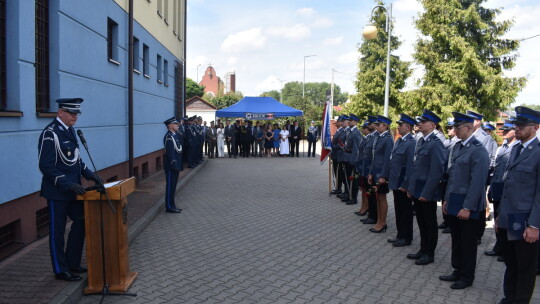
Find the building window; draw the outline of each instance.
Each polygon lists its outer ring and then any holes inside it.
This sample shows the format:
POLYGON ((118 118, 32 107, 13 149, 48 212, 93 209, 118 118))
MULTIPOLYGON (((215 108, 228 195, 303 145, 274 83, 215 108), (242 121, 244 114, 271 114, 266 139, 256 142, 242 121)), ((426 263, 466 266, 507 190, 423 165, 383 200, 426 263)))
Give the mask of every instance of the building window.
POLYGON ((169 61, 165 60, 163 62, 163 81, 166 86, 168 86, 168 62, 169 61))
POLYGON ((35 0, 35 69, 36 91, 36 112, 46 112, 50 111, 50 89, 49 85, 50 81, 49 76, 49 15, 48 0, 35 0))
POLYGON ((0 0, 0 111, 7 109, 7 98, 6 69, 6 4, 5 0, 0 0))
POLYGON ((145 44, 143 44, 143 73, 145 77, 150 78, 149 73, 149 47, 145 44))
POLYGON ((158 53, 157 58, 157 81, 158 83, 162 83, 163 78, 162 75, 163 71, 162 66, 162 58, 158 53))
POLYGON ((133 68, 135 72, 139 72, 140 70, 140 50, 139 52, 140 44, 139 39, 135 37, 133 37, 133 68))
POLYGON ((157 13, 160 17, 164 16, 162 14, 162 0, 158 0, 157 3, 157 13))
POLYGON ((118 24, 113 20, 109 18, 108 17, 107 24, 107 52, 109 61, 115 63, 119 64, 118 57, 118 24))

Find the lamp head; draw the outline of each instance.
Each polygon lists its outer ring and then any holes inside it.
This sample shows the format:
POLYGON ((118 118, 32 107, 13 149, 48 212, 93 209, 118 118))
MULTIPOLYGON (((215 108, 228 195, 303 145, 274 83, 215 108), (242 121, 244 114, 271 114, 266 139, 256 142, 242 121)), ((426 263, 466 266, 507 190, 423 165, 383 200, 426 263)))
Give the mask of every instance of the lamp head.
POLYGON ((377 36, 378 30, 376 26, 374 24, 370 23, 371 24, 366 25, 363 30, 363 36, 365 39, 370 40, 375 39, 377 36))

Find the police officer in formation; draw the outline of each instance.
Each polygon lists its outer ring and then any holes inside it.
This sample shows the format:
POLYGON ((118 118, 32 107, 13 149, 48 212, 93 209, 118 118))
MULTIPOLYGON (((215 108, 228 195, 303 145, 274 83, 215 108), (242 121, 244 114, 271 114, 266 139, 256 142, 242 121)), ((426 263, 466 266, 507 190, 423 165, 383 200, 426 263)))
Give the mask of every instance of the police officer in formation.
POLYGON ((362 146, 361 154, 362 154, 361 168, 359 168, 361 173, 363 184, 363 192, 366 197, 366 201, 368 206, 367 210, 368 214, 367 218, 360 220, 365 224, 376 224, 378 219, 376 191, 373 181, 370 184, 368 177, 373 157, 373 148, 375 140, 380 136, 376 129, 376 123, 377 117, 368 115, 368 124, 367 126, 370 132, 369 134, 365 136, 365 141, 362 146))
POLYGON ((165 211, 171 213, 180 213, 181 209, 177 208, 175 201, 175 193, 178 180, 179 174, 183 169, 182 146, 179 134, 178 135, 179 123, 174 116, 173 117, 163 122, 167 128, 167 131, 164 137, 163 142, 165 150, 165 154, 163 160, 164 169, 166 181, 165 202, 165 211))
POLYGON ((500 303, 528 303, 531 299, 535 284, 539 250, 540 206, 540 142, 536 135, 540 122, 540 112, 526 107, 519 106, 515 108, 516 117, 513 121, 515 128, 515 135, 519 142, 513 146, 503 177, 503 186, 502 195, 496 222, 496 228, 500 233, 500 239, 506 270, 504 276, 504 298, 500 303))
POLYGON ((331 145, 332 143, 332 149, 330 155, 332 162, 332 169, 335 182, 336 183, 334 188, 331 192, 331 194, 341 195, 343 191, 342 188, 342 184, 340 183, 338 178, 341 165, 338 163, 337 156, 338 152, 341 148, 338 143, 338 139, 339 140, 344 129, 343 126, 343 116, 339 116, 335 123, 336 131, 333 135, 331 145))
POLYGON ((83 99, 79 98, 57 99, 58 107, 57 116, 42 132, 39 138, 38 147, 39 168, 43 175, 40 195, 47 200, 50 218, 49 231, 49 246, 53 272, 57 280, 73 281, 82 280, 78 273, 88 272, 80 266, 85 236, 84 207, 83 201, 77 200, 75 195, 82 195, 87 191, 81 184, 81 176, 88 180, 92 180, 100 184, 101 182, 96 174, 86 167, 80 156, 80 150, 73 126, 81 113, 80 108, 83 99), (71 219, 72 223, 66 247, 64 243, 64 236, 67 217, 71 219))
POLYGON ((308 143, 308 157, 313 156, 311 157, 315 157, 316 147, 318 139, 319 141, 320 136, 318 127, 316 126, 314 121, 311 121, 311 125, 308 129, 307 139, 308 143))
POLYGON ((359 147, 362 140, 362 136, 357 126, 359 119, 356 115, 350 114, 348 117, 349 127, 349 131, 344 143, 343 150, 343 165, 345 166, 347 174, 347 179, 344 180, 349 186, 349 197, 346 198, 346 204, 349 205, 358 204, 357 198, 359 186, 358 183, 358 173, 355 167, 356 161, 358 157, 359 151, 359 147))
POLYGON ((397 234, 395 238, 387 240, 395 247, 401 247, 411 245, 413 238, 413 206, 412 199, 407 196, 406 190, 408 187, 408 177, 412 171, 414 152, 416 145, 416 141, 412 133, 413 128, 416 123, 415 119, 403 113, 402 113, 399 120, 397 121, 398 127, 397 129, 400 137, 396 142, 393 147, 389 163, 382 175, 388 177, 388 186, 393 192, 397 234))
POLYGON ((350 117, 344 115, 341 117, 342 123, 342 129, 338 136, 336 146, 337 146, 336 157, 336 162, 338 163, 337 182, 339 186, 343 185, 343 192, 337 196, 344 202, 347 202, 349 199, 349 184, 347 178, 347 169, 351 169, 347 167, 344 158, 344 152, 343 147, 350 130, 348 122, 350 117))
POLYGON ((451 289, 462 289, 472 285, 475 273, 477 249, 478 221, 480 213, 485 213, 485 187, 490 161, 487 151, 479 140, 475 139, 473 124, 475 117, 457 112, 453 112, 454 120, 454 129, 457 137, 461 140, 454 145, 451 156, 448 160, 448 183, 443 203, 443 210, 447 214, 450 227, 452 243, 452 251, 451 263, 454 270, 451 274, 440 276, 440 280, 453 282, 451 289))

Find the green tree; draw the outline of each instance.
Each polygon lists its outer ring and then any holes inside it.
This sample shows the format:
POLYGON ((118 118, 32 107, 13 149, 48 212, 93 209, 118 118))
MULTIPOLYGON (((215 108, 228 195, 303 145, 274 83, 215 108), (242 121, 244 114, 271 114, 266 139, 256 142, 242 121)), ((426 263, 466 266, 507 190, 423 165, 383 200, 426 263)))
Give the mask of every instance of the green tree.
POLYGON ((504 76, 504 71, 514 67, 520 41, 502 38, 510 29, 513 24, 512 20, 497 21, 501 9, 490 9, 482 6, 485 0, 419 0, 425 9, 415 24, 423 36, 417 42, 414 58, 426 68, 418 89, 408 93, 402 103, 417 113, 423 108, 429 108, 445 117, 451 116, 451 112, 472 109, 484 114, 488 120, 495 118, 499 109, 504 109, 513 102, 518 93, 526 84, 526 78, 510 78, 504 76))
MULTIPOLYGON (((524 106, 532 109, 538 111, 540 111, 540 105, 538 104, 521 104, 521 106, 524 106)), ((511 107, 510 110, 514 111, 514 107, 511 107)))
POLYGON ((196 96, 203 97, 204 93, 205 87, 196 83, 196 82, 189 78, 186 78, 186 100, 188 100, 196 96))
POLYGON ((277 100, 278 101, 280 101, 280 92, 276 90, 272 90, 270 91, 264 92, 261 94, 259 95, 262 97, 271 97, 277 100))
POLYGON ((217 107, 218 110, 221 109, 228 107, 234 104, 243 98, 243 94, 241 92, 237 91, 238 92, 229 92, 225 94, 218 96, 214 96, 211 94, 206 94, 204 98, 207 101, 217 107))
MULTIPOLYGON (((332 84, 325 82, 318 82, 316 83, 306 83, 304 87, 304 94, 307 101, 314 105, 321 106, 326 102, 327 98, 327 91, 329 92, 332 84)), ((284 85, 283 90, 283 100, 285 103, 289 99, 302 96, 302 82, 289 82, 284 85)), ((348 93, 344 92, 341 92, 341 88, 337 85, 334 85, 334 105, 341 104, 345 102, 348 97, 348 93)))

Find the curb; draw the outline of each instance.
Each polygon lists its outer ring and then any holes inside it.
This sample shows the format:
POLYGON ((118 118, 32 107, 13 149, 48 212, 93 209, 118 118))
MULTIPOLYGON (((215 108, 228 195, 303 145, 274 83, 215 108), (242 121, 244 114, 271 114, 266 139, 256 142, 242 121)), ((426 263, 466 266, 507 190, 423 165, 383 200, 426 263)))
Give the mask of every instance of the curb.
MULTIPOLYGON (((87 276, 85 275, 80 281, 69 284, 64 288, 54 297, 50 300, 49 304, 68 304, 77 303, 83 296, 84 289, 87 284, 87 276)), ((128 243, 131 244, 132 242, 160 212, 164 212, 163 208, 164 204, 164 197, 154 203, 154 205, 140 218, 128 229, 128 243)), ((206 166, 208 160, 206 157, 205 160, 198 166, 192 170, 182 178, 177 185, 176 189, 177 193, 187 185, 202 168, 206 166)))

